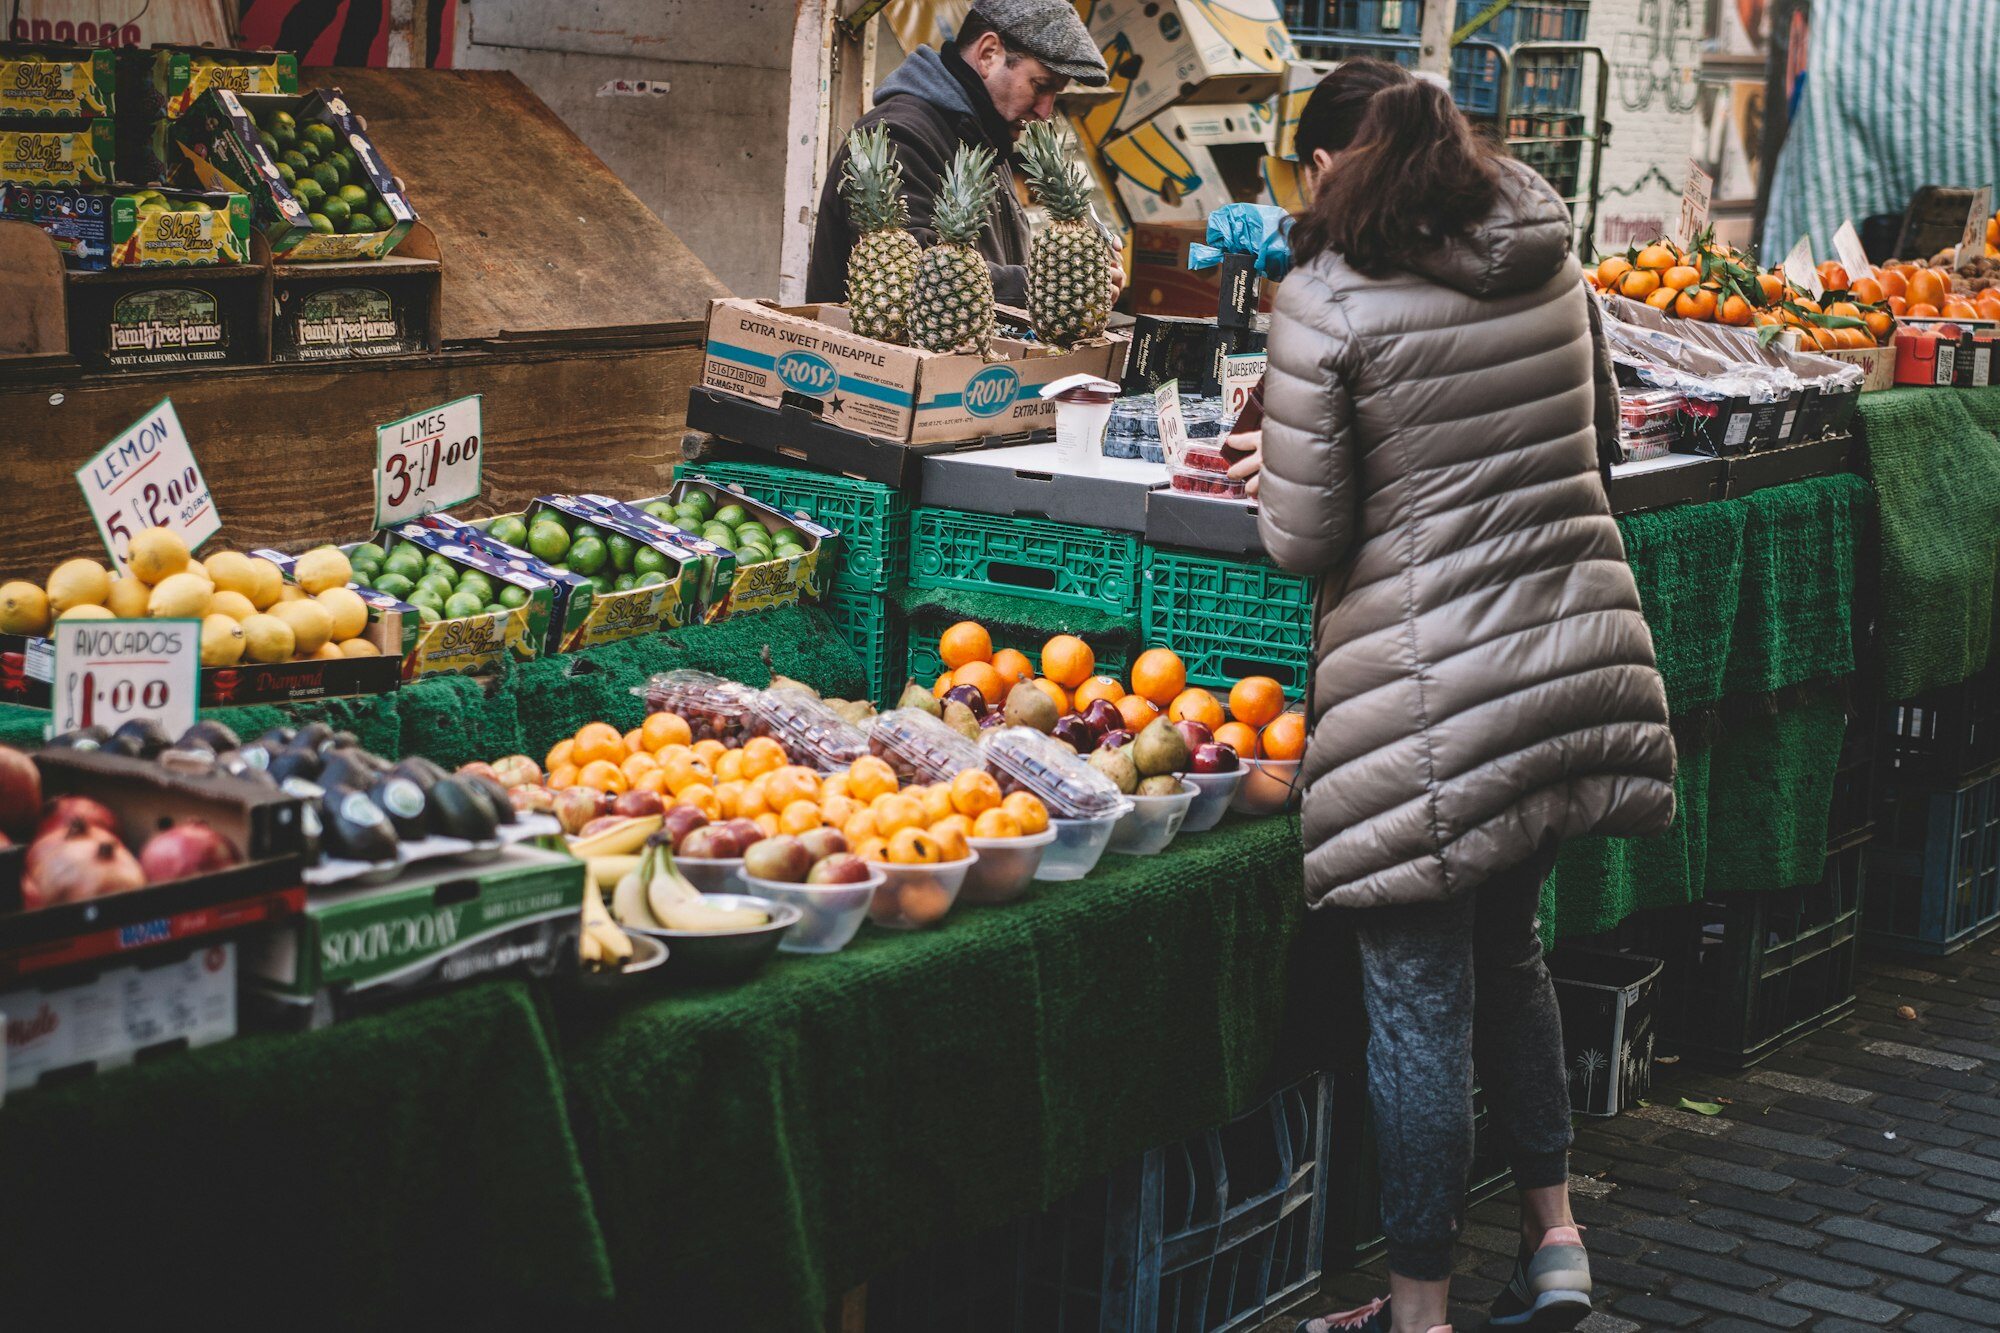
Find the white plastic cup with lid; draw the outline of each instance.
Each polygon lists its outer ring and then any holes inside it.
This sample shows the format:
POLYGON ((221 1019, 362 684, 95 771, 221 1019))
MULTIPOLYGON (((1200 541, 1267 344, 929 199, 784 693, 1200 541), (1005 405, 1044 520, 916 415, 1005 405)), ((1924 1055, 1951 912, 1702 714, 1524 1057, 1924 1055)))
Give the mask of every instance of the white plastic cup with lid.
POLYGON ((1051 382, 1040 389, 1040 396, 1057 404, 1056 441, 1058 463, 1074 471, 1096 471, 1100 465, 1103 436, 1120 389, 1114 382, 1086 374, 1077 374, 1051 382))

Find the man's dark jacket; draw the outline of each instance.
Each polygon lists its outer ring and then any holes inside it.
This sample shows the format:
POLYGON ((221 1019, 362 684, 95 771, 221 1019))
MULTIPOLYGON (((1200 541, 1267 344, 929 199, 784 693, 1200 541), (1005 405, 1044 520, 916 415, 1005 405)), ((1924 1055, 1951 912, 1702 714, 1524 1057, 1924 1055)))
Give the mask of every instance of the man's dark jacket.
MULTIPOLYGON (((856 128, 885 124, 901 168, 904 195, 910 214, 909 230, 926 248, 938 240, 932 222, 935 199, 948 164, 961 144, 983 145, 993 150, 999 187, 979 249, 988 260, 997 302, 1018 307, 1026 306, 1029 223, 1015 193, 1011 164, 1012 136, 994 108, 981 80, 952 46, 940 51, 922 46, 881 84, 874 108, 861 117, 856 128)), ((844 142, 830 164, 819 207, 806 293, 809 303, 840 302, 846 299, 847 259, 856 238, 838 185, 849 154, 844 142)))

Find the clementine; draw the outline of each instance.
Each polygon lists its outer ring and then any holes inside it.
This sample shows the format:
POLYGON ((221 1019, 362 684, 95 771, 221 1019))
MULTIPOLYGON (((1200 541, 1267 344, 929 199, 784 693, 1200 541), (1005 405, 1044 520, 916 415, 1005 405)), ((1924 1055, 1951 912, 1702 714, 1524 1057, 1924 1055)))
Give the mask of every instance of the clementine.
POLYGON ((1049 814, 1043 802, 1031 792, 1019 791, 1007 795, 1001 808, 1016 820, 1025 835, 1033 835, 1045 831, 1049 825, 1049 814))
POLYGON ((980 661, 966 664, 953 672, 956 685, 976 687, 989 706, 996 706, 1003 703, 1006 691, 1010 686, 988 662, 980 661))
POLYGON ((1066 689, 1074 689, 1084 683, 1095 671, 1095 656, 1089 645, 1074 635, 1056 635, 1044 645, 1042 653, 1042 668, 1045 676, 1066 689))
POLYGON ((932 686, 932 692, 935 698, 942 699, 954 683, 953 677, 954 673, 950 670, 946 670, 937 677, 932 686))
POLYGON ((1864 304, 1878 304, 1884 300, 1886 295, 1883 285, 1877 278, 1869 276, 1855 278, 1849 290, 1855 301, 1864 304))
POLYGON ((1274 678, 1259 675, 1246 677, 1236 682, 1229 692, 1229 712, 1234 719, 1251 727, 1260 727, 1275 719, 1284 708, 1284 693, 1282 687, 1274 678))
POLYGON ((646 750, 656 752, 670 744, 692 745, 691 728, 686 721, 674 713, 662 711, 650 714, 641 725, 642 737, 646 750))
POLYGON ((940 657, 948 668, 953 670, 973 662, 989 663, 994 651, 991 636, 985 627, 975 622, 965 621, 953 625, 943 632, 939 641, 940 657))
POLYGON ((1691 266, 1679 265, 1667 270, 1660 279, 1661 285, 1678 290, 1699 285, 1701 279, 1699 271, 1691 266))
POLYGON ((1039 677, 1032 682, 1051 698, 1055 704, 1059 715, 1071 712, 1071 701, 1068 692, 1061 686, 1046 677, 1039 677))
POLYGON ((1013 814, 1003 808, 986 810, 974 822, 973 836, 984 839, 991 838, 1012 838, 1024 836, 1023 827, 1013 814))
POLYGON ((1653 308, 1665 311, 1671 310, 1680 293, 1672 288, 1660 287, 1647 296, 1645 304, 1653 308))
POLYGON ((1753 311, 1748 301, 1739 295, 1732 293, 1723 300, 1717 311, 1716 318, 1718 323, 1734 326, 1749 326, 1752 322, 1753 311))
POLYGON ((1007 648, 996 651, 992 656, 991 665, 1009 687, 1019 682, 1032 679, 1034 675, 1033 665, 1026 655, 1015 649, 1007 648))
POLYGON ((545 772, 552 773, 557 770, 571 765, 571 758, 575 744, 573 739, 564 739, 551 748, 545 757, 543 766, 545 772))
POLYGON ((1159 715, 1159 708, 1143 696, 1135 693, 1121 697, 1115 703, 1126 729, 1136 734, 1159 715))
POLYGON ((1680 291, 1673 307, 1673 313, 1678 317, 1691 320, 1706 321, 1714 319, 1717 308, 1717 298, 1714 290, 1704 287, 1690 287, 1680 291))
POLYGON ((1221 705, 1208 690, 1199 688, 1186 689, 1174 699, 1168 709, 1169 720, 1174 722, 1195 721, 1213 729, 1223 724, 1226 719, 1221 705))
POLYGON ((1257 728, 1241 721, 1232 721, 1215 730, 1214 738, 1217 743, 1228 746, 1243 760, 1259 758, 1259 742, 1257 728))
POLYGON ((580 766, 599 761, 615 764, 622 761, 626 754, 623 737, 614 727, 602 722, 591 722, 578 730, 569 759, 580 766))
POLYGON ((942 852, 937 840, 927 829, 905 826, 890 836, 886 857, 893 864, 938 864, 942 859, 942 852))
POLYGON ((1306 739, 1305 721, 1302 712, 1292 711, 1282 714, 1262 730, 1260 743, 1264 758, 1276 760, 1293 760, 1302 757, 1306 739))
POLYGON ((769 736, 751 738, 742 748, 742 772, 745 779, 754 779, 774 771, 789 762, 789 757, 780 742, 769 736))
POLYGON ((1664 270, 1674 267, 1679 261, 1679 256, 1673 248, 1665 244, 1655 243, 1641 249, 1634 260, 1636 268, 1642 270, 1664 270))
POLYGON ((1609 256, 1602 260, 1595 271, 1595 277, 1601 286, 1610 287, 1623 274, 1632 270, 1634 266, 1622 256, 1609 256))
POLYGON ((1660 273, 1647 268, 1637 268, 1623 274, 1615 283, 1614 290, 1619 294, 1632 299, 1644 299, 1661 287, 1660 273))
POLYGON ((1159 707, 1167 707, 1186 686, 1186 668, 1178 655, 1167 649, 1157 648, 1145 651, 1133 664, 1130 673, 1134 693, 1159 707))
POLYGON ((954 812, 972 817, 1002 805, 1003 796, 997 780, 989 773, 982 770, 965 770, 955 775, 949 785, 949 803, 954 812))
POLYGON ((615 794, 624 792, 629 784, 627 779, 616 763, 601 758, 584 764, 578 771, 576 778, 577 785, 589 787, 615 794))
POLYGON ((1091 702, 1100 699, 1115 703, 1124 696, 1126 692, 1122 683, 1114 677, 1105 675, 1094 675, 1079 686, 1074 693, 1074 705, 1079 710, 1086 709, 1091 702))
POLYGON ((1875 280, 1881 290, 1883 299, 1894 297, 1907 297, 1908 291, 1907 279, 1904 273, 1897 269, 1883 268, 1878 271, 1875 280))

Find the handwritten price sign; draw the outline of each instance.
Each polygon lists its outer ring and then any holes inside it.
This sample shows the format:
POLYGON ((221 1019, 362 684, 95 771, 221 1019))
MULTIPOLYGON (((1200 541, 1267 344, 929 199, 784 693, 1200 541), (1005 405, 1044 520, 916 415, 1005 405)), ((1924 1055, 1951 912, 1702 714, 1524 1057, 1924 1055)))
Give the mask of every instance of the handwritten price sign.
POLYGON ((482 432, 481 395, 472 395, 378 427, 378 466, 376 474, 376 526, 385 527, 422 514, 438 511, 477 497, 481 490, 482 432))
POLYGON ((1231 354, 1224 359, 1222 378, 1226 416, 1232 422, 1238 418, 1248 404, 1251 394, 1264 377, 1267 369, 1267 354, 1263 352, 1231 354))
POLYGON ((114 730, 126 722, 147 717, 158 722, 169 736, 179 736, 195 723, 199 696, 200 622, 192 619, 148 619, 72 620, 57 623, 54 638, 54 692, 51 736, 94 725, 114 730))
POLYGON ((177 533, 192 551, 221 527, 217 511, 170 399, 166 399, 101 450, 75 474, 111 558, 121 573, 127 570, 126 550, 133 534, 150 527, 163 527, 177 533))

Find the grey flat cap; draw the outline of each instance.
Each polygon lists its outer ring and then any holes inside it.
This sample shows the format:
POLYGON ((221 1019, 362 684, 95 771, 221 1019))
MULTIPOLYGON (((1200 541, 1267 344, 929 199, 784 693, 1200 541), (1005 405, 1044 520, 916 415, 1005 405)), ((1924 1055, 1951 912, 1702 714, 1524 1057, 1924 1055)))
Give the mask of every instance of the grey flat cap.
POLYGON ((985 19, 1014 46, 1035 57, 1055 73, 1092 87, 1107 84, 1109 72, 1088 30, 1070 0, 977 0, 971 12, 985 19))

